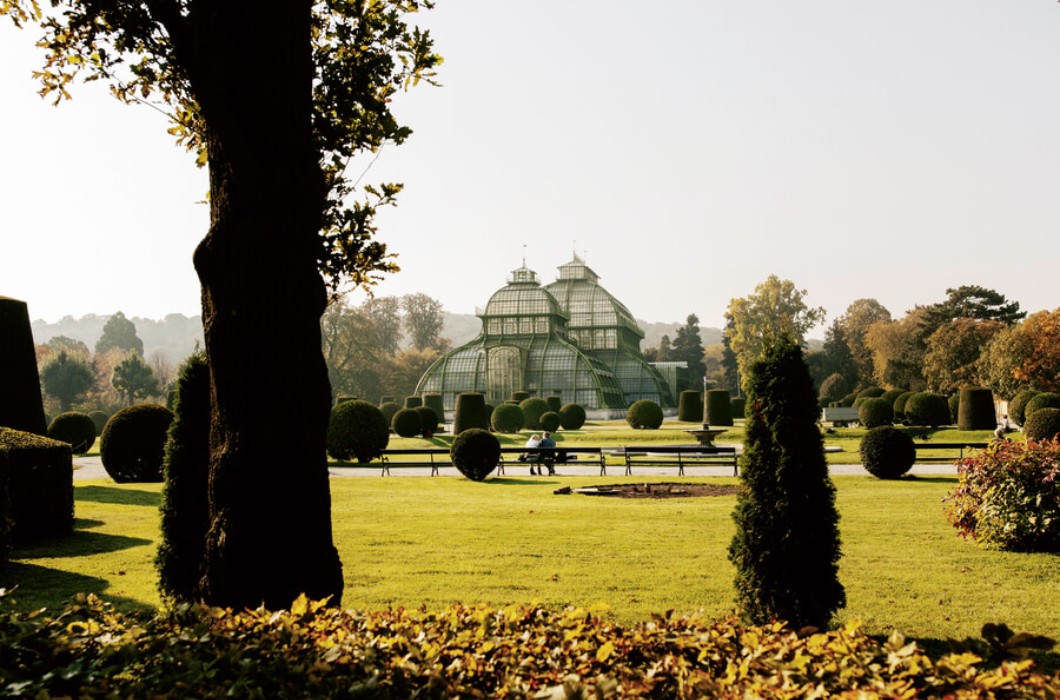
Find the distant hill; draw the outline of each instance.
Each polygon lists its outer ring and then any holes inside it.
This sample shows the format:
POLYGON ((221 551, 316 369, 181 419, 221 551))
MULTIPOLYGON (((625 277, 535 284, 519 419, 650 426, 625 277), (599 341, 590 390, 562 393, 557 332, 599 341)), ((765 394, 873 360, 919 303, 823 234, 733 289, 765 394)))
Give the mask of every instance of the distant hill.
MULTIPOLYGON (((200 315, 189 317, 174 312, 161 320, 134 317, 130 319, 135 325, 138 337, 143 341, 145 358, 161 351, 173 365, 177 365, 193 352, 196 344, 203 347, 203 329, 200 315)), ((92 350, 102 334, 103 327, 109 317, 91 314, 77 319, 67 315, 54 324, 40 320, 32 321, 33 340, 40 345, 46 343, 55 336, 63 336, 82 341, 92 350)))

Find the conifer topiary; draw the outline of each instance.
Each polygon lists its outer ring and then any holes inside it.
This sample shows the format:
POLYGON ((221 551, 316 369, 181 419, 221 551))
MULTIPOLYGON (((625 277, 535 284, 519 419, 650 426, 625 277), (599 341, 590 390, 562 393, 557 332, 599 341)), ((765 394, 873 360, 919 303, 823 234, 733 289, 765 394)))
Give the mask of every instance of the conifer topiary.
POLYGON ((881 426, 890 426, 893 422, 893 410, 890 403, 882 397, 869 397, 858 400, 862 402, 858 410, 859 421, 863 427, 871 429, 881 426))
POLYGON ((1025 408, 1028 401, 1041 392, 1031 389, 1026 389, 1017 393, 1008 404, 1008 417, 1018 426, 1022 426, 1025 420, 1025 408))
POLYGON ((635 402, 628 407, 626 421, 633 429, 648 429, 652 430, 657 429, 662 425, 664 417, 661 407, 655 402, 648 399, 642 399, 635 402))
POLYGON ((982 387, 963 387, 959 393, 959 403, 957 421, 957 426, 959 430, 969 431, 974 430, 994 430, 998 423, 991 389, 982 387))
POLYGON ((948 404, 946 398, 932 392, 918 392, 907 398, 904 408, 907 423, 911 425, 937 427, 948 423, 950 416, 948 404))
POLYGON ((531 395, 528 391, 519 390, 515 391, 512 391, 508 399, 518 404, 525 400, 525 399, 530 398, 531 395))
POLYGON ((560 417, 558 413, 551 411, 546 411, 541 417, 539 422, 542 430, 555 433, 561 426, 560 417))
POLYGON ((530 397, 520 401, 519 406, 523 413, 523 427, 532 430, 541 430, 540 417, 549 410, 547 402, 543 399, 539 397, 530 397))
POLYGON ((575 403, 568 403, 561 407, 559 414, 561 426, 565 430, 579 430, 583 427, 586 420, 586 413, 583 407, 575 403))
POLYGON ((902 476, 911 468, 915 461, 916 451, 912 438, 904 432, 891 426, 880 426, 869 430, 863 438, 859 449, 860 457, 864 467, 871 474, 882 479, 893 479, 902 476))
POLYGON ((349 460, 354 457, 358 462, 367 462, 379 456, 389 443, 390 431, 381 410, 371 403, 361 400, 355 400, 340 404, 332 409, 329 420, 326 441, 327 453, 333 458, 339 460, 349 460))
POLYGON ((550 395, 545 399, 549 406, 549 410, 558 414, 563 405, 560 397, 556 395, 550 395))
POLYGON ((435 427, 432 433, 437 431, 438 425, 444 422, 444 404, 442 394, 434 392, 423 393, 423 405, 431 409, 436 417, 435 427))
POLYGON ((94 443, 97 434, 95 424, 90 416, 84 413, 73 411, 58 414, 50 423, 48 429, 48 438, 70 444, 73 454, 83 454, 89 451, 94 443))
POLYGON ((500 461, 500 444, 498 439, 488 431, 479 429, 469 429, 458 434, 454 439, 450 449, 451 460, 460 473, 472 481, 483 481, 500 461))
POLYGON ((206 537, 210 526, 208 492, 210 449, 209 443, 211 411, 209 370, 204 351, 190 356, 180 368, 175 388, 174 417, 167 437, 163 467, 164 482, 161 509, 161 539, 155 561, 159 574, 159 588, 164 597, 197 602, 202 596, 200 581, 202 576, 206 537))
POLYGON ((488 429, 490 424, 486 409, 485 398, 483 394, 475 392, 465 392, 457 395, 454 413, 454 424, 453 431, 455 435, 472 428, 488 429))
POLYGON ((692 390, 684 390, 679 393, 677 420, 684 422, 691 422, 702 423, 704 414, 702 394, 698 391, 692 390))
POLYGON ((715 389, 706 391, 704 422, 712 426, 720 426, 724 427, 733 425, 733 419, 732 402, 728 391, 721 389, 715 389))
POLYGON ((743 489, 739 494, 734 515, 737 530, 729 549, 729 557, 737 569, 735 585, 738 603, 745 617, 757 625, 784 619, 793 630, 808 626, 825 629, 836 611, 845 604, 845 591, 838 579, 840 544, 834 486, 829 478, 822 438, 816 422, 818 411, 816 392, 800 348, 791 340, 783 339, 767 348, 763 357, 749 366, 746 438, 740 460, 743 489))
POLYGON ((1060 433, 1060 408, 1044 407, 1033 412, 1024 425, 1023 430, 1026 439, 1038 441, 1055 439, 1060 433))
POLYGON ((391 429, 400 437, 408 438, 418 436, 422 431, 422 424, 420 416, 415 408, 402 408, 395 413, 391 422, 391 429))
POLYGON ((408 409, 412 409, 422 405, 422 401, 421 397, 417 396, 406 396, 403 401, 403 408, 408 409))
POLYGON ((439 424, 439 420, 437 415, 433 409, 427 405, 423 405, 414 409, 419 416, 421 424, 421 429, 420 434, 424 437, 432 437, 438 430, 439 424))
POLYGON ((380 404, 379 408, 383 415, 385 421, 388 426, 392 425, 393 417, 399 410, 403 410, 401 405, 395 402, 388 402, 380 404))
POLYGON ((518 405, 512 404, 506 402, 496 407, 493 412, 491 418, 491 425, 495 431, 503 433, 517 433, 524 427, 524 417, 522 409, 518 405))
POLYGON ((100 438, 100 453, 101 461, 109 476, 119 483, 136 482, 161 482, 164 453, 168 430, 175 414, 162 405, 141 404, 125 408, 115 413, 108 422, 100 438))

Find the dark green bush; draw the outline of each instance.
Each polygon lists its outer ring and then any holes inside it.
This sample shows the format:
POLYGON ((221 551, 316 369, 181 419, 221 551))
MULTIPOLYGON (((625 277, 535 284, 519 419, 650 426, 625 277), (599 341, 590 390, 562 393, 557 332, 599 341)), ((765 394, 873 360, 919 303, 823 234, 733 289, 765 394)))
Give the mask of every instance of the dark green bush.
POLYGON ((733 419, 732 402, 728 391, 721 389, 714 389, 706 392, 705 405, 705 415, 704 419, 710 426, 733 426, 733 419))
POLYGON ((1008 404, 1008 415, 1012 422, 1018 426, 1022 426, 1025 420, 1025 412, 1026 402, 1041 392, 1031 389, 1026 389, 1017 393, 1008 404))
POLYGON ((110 418, 100 438, 100 457, 106 471, 117 483, 138 482, 161 482, 165 443, 174 414, 162 405, 141 404, 121 409, 110 418))
POLYGON ((43 538, 64 536, 73 532, 74 510, 72 457, 69 444, 30 433, 0 426, 0 521, 0 540, 6 539, 7 544, 29 542, 43 538))
POLYGON ((453 433, 458 434, 471 428, 488 429, 490 424, 490 419, 486 411, 485 398, 483 394, 474 392, 465 392, 457 395, 454 413, 454 420, 453 433))
POLYGON ((380 405, 379 408, 383 415, 385 421, 388 426, 392 425, 394 415, 400 410, 403 410, 401 405, 395 402, 388 402, 380 405))
POLYGON ((491 423, 494 430, 503 433, 517 433, 524 427, 524 417, 522 409, 518 405, 512 404, 506 402, 496 407, 493 412, 491 418, 491 423))
POLYGON ((884 425, 870 429, 862 439, 859 452, 864 467, 870 474, 882 479, 893 479, 905 475, 915 462, 916 452, 912 438, 904 432, 893 427, 884 425))
POLYGON ((684 422, 689 422, 702 423, 704 418, 703 401, 701 392, 693 390, 684 390, 679 393, 677 420, 684 422))
POLYGON ((892 424, 894 419, 892 406, 888 401, 882 397, 869 397, 858 400, 862 402, 858 410, 859 421, 863 427, 871 429, 881 426, 888 426, 892 424))
POLYGON ((403 404, 403 408, 408 409, 412 409, 417 407, 423 405, 421 397, 417 396, 409 396, 404 398, 403 404))
POLYGON ((958 418, 960 396, 958 392, 947 397, 947 406, 950 417, 949 424, 956 425, 958 418))
POLYGON ((656 402, 646 399, 642 399, 631 404, 627 411, 626 421, 633 429, 657 429, 662 425, 664 417, 662 409, 656 402))
POLYGON ((730 404, 733 419, 741 419, 745 418, 746 402, 746 398, 741 397, 731 399, 730 404))
POLYGON ((483 481, 500 461, 500 442, 494 435, 487 431, 479 429, 470 429, 460 433, 454 438, 450 451, 451 460, 460 473, 472 481, 483 481))
POLYGON ((930 392, 918 392, 907 398, 904 408, 907 422, 912 425, 936 427, 948 424, 950 419, 949 407, 946 398, 930 392))
POLYGON ((494 405, 487 403, 483 406, 484 411, 486 428, 482 428, 488 430, 490 425, 492 425, 491 420, 495 407, 494 405))
POLYGON ((439 420, 438 416, 433 409, 425 405, 413 409, 419 414, 421 425, 421 434, 425 437, 432 437, 438 430, 439 424, 439 420))
POLYGON ((856 393, 849 393, 841 398, 839 402, 841 407, 852 407, 857 398, 858 398, 856 393))
POLYGON ((1027 440, 1053 440, 1060 432, 1060 408, 1044 407, 1033 412, 1022 428, 1027 440))
POLYGON ((894 389, 886 391, 882 394, 880 398, 887 400, 891 405, 893 411, 895 400, 896 402, 897 398, 905 393, 907 393, 905 389, 894 389))
POLYGON ((381 409, 366 401, 356 400, 338 405, 332 409, 329 420, 326 441, 327 453, 334 459, 347 461, 354 457, 358 462, 368 462, 380 456, 389 443, 390 431, 381 409))
POLYGON ((861 406, 870 398, 879 398, 877 397, 863 397, 859 396, 853 401, 852 407, 860 409, 861 406))
POLYGON ((819 401, 824 402, 825 405, 832 402, 837 402, 850 392, 850 387, 848 382, 840 373, 833 373, 824 379, 820 387, 818 394, 819 401))
POLYGON ((1028 422, 1034 413, 1042 408, 1060 408, 1060 395, 1050 392, 1041 392, 1028 400, 1024 407, 1024 423, 1028 422))
POLYGON ((526 399, 530 398, 531 394, 526 391, 519 390, 511 392, 508 400, 516 402, 517 405, 526 399))
POLYGON ((444 404, 442 395, 440 393, 430 392, 423 394, 423 405, 431 409, 436 417, 435 424, 435 428, 431 432, 437 432, 438 425, 444 422, 444 404))
POLYGON ((392 419, 390 428, 399 436, 406 438, 414 437, 420 435, 422 431, 422 425, 421 418, 415 408, 402 408, 395 413, 392 419))
POLYGON ((209 368, 203 351, 190 356, 180 368, 175 388, 174 417, 167 438, 163 467, 164 482, 161 509, 161 539, 155 561, 159 576, 159 589, 165 597, 196 602, 202 598, 200 583, 203 572, 206 538, 210 524, 208 494, 210 450, 209 444, 211 409, 209 368))
POLYGON ((977 430, 994 430, 998 425, 992 393, 990 389, 981 387, 963 387, 959 393, 959 402, 957 424, 958 429, 966 431, 977 430))
POLYGON ((916 392, 906 391, 896 398, 893 405, 893 409, 896 419, 903 421, 906 419, 905 408, 907 400, 916 392))
POLYGON ((48 423, 45 418, 40 381, 31 326, 27 304, 19 300, 0 296, 0 388, 0 425, 40 435, 46 435, 48 423))
POLYGON ((870 386, 861 390, 856 393, 856 398, 876 398, 882 396, 886 391, 882 388, 874 386, 870 386))
POLYGON ((560 397, 556 395, 549 395, 545 399, 549 406, 549 410, 558 414, 563 405, 560 397))
POLYGON ((579 430, 583 427, 586 420, 586 413, 583 407, 575 403, 568 403, 561 407, 559 414, 561 426, 565 430, 579 430))
POLYGON ((546 411, 541 417, 539 422, 542 430, 550 432, 557 432, 561 426, 561 421, 558 413, 551 411, 546 411))
POLYGON ((358 397, 355 396, 342 394, 343 395, 338 395, 335 399, 335 405, 339 405, 346 402, 358 400, 358 397))
POLYGON ((71 411, 59 414, 49 423, 48 432, 49 438, 70 444, 73 452, 77 454, 87 453, 94 443, 97 434, 95 424, 90 416, 84 413, 71 411))
POLYGON ((380 404, 391 403, 398 403, 397 397, 390 395, 382 395, 379 402, 380 404))
POLYGON ((541 430, 540 417, 549 410, 548 403, 543 399, 539 397, 530 397, 521 401, 519 405, 523 413, 524 418, 523 427, 532 430, 541 430))

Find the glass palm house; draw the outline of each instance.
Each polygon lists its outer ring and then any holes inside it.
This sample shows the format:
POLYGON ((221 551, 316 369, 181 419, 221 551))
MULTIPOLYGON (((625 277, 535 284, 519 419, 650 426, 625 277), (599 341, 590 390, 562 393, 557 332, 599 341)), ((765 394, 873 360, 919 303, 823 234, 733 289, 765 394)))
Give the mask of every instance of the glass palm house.
POLYGON ((628 404, 640 399, 650 399, 667 408, 673 405, 670 389, 661 374, 642 359, 639 343, 645 336, 626 307, 599 285, 599 277, 578 257, 559 268, 559 279, 543 288, 534 272, 524 265, 512 272, 507 285, 495 292, 480 315, 483 330, 475 339, 443 355, 423 375, 415 393, 441 393, 445 410, 452 411, 459 392, 483 392, 488 403, 497 404, 507 400, 513 391, 524 390, 535 396, 557 395, 563 403, 577 403, 601 418, 623 415, 628 404))

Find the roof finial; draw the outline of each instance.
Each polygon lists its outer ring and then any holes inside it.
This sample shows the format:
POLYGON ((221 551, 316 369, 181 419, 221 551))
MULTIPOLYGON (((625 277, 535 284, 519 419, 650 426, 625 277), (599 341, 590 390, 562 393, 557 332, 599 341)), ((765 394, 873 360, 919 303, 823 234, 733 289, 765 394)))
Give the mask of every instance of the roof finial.
POLYGON ((522 266, 524 269, 526 266, 526 251, 527 245, 523 243, 523 247, 522 266))

